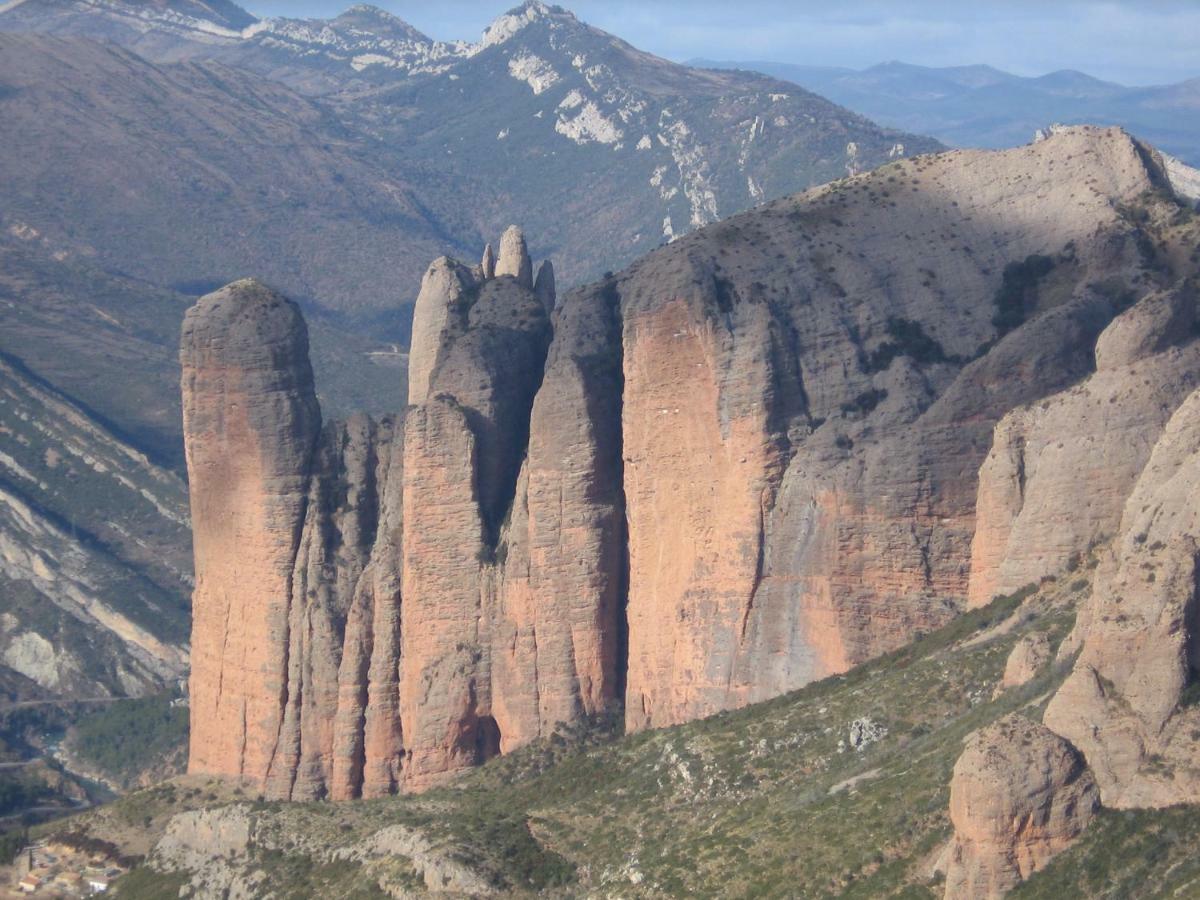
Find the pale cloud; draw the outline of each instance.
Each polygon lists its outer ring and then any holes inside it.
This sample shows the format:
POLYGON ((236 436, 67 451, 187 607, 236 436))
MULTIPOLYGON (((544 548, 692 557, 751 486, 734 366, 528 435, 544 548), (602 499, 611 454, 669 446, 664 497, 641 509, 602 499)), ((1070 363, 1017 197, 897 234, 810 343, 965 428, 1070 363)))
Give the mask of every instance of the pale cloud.
MULTIPOLYGON (((1068 67, 1125 83, 1154 83, 1200 76, 1200 4, 1194 0, 926 0, 901 4, 895 0, 865 0, 834 6, 825 0, 580 0, 564 4, 585 20, 651 52, 677 60, 699 57, 727 60, 767 60, 800 64, 863 67, 893 59, 932 66, 985 63, 1030 76, 1068 67)), ((516 2, 472 0, 375 0, 378 4, 438 39, 476 39, 488 22, 516 2)), ((335 15, 342 5, 326 0, 250 0, 249 7, 260 15, 335 15)))

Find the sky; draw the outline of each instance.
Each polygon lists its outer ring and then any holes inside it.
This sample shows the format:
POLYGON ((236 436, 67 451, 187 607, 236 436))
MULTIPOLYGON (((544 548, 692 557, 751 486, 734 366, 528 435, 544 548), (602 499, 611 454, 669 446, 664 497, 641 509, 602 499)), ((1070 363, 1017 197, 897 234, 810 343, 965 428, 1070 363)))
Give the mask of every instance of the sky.
MULTIPOLYGON (((891 60, 934 66, 986 63, 1022 75, 1038 75, 1066 67, 1127 84, 1167 83, 1200 76, 1200 0, 861 0, 840 3, 823 0, 576 0, 562 4, 585 20, 643 49, 677 61, 700 57, 727 61, 766 61, 859 68, 891 60)), ((374 5, 387 9, 434 38, 476 40, 488 22, 519 0, 374 0, 374 5)), ((257 15, 334 16, 355 0, 242 0, 257 15)))

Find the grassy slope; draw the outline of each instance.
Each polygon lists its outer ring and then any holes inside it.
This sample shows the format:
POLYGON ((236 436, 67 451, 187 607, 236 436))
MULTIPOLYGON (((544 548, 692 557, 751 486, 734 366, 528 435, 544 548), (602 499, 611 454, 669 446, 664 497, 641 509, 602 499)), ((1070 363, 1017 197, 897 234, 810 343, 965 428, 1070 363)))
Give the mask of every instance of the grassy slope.
MULTIPOLYGON (((949 777, 966 734, 1016 708, 1040 718, 1043 703, 1065 675, 1065 666, 1052 667, 1024 687, 991 697, 1009 651, 1019 635, 1041 629, 1056 643, 1066 634, 1089 583, 1085 571, 1044 586, 1029 598, 1003 598, 894 654, 775 700, 679 727, 614 739, 603 723, 518 751, 428 795, 341 804, 279 804, 256 801, 227 784, 187 779, 131 795, 63 827, 108 835, 128 852, 146 853, 172 813, 184 809, 250 802, 255 820, 255 839, 242 870, 265 872, 278 897, 334 895, 377 897, 379 884, 420 886, 411 861, 399 855, 362 863, 332 860, 337 848, 352 846, 389 825, 416 827, 446 858, 463 860, 509 895, 575 896, 870 897, 939 898, 942 889, 931 865, 951 831, 947 810, 949 777), (851 722, 864 716, 887 728, 887 736, 859 751, 844 746, 851 722)), ((1113 897, 1189 896, 1200 869, 1191 849, 1200 833, 1200 816, 1191 809, 1103 814, 1084 839, 1014 896, 1113 897)), ((176 897, 181 877, 141 868, 128 878, 119 897, 176 897)))
MULTIPOLYGON (((1046 630, 1056 642, 1066 634, 1088 579, 1078 577, 1045 587, 1022 605, 1019 597, 1000 600, 888 657, 769 702, 670 729, 610 740, 603 727, 550 740, 495 761, 446 788, 421 796, 342 804, 255 804, 256 836, 249 866, 266 869, 283 896, 302 896, 316 885, 369 891, 373 882, 413 877, 403 858, 361 864, 331 864, 330 854, 392 824, 416 827, 452 857, 468 861, 495 884, 519 895, 542 890, 554 896, 615 890, 623 896, 936 896, 939 888, 929 877, 932 858, 950 832, 947 808, 949 775, 965 734, 1017 707, 1039 704, 1065 673, 1061 667, 1046 672, 1030 684, 992 701, 992 691, 1016 637, 1033 629, 1046 630), (852 721, 865 717, 887 728, 887 736, 858 752, 845 746, 852 721)), ((226 787, 192 780, 140 792, 66 826, 112 836, 130 852, 144 853, 171 814, 181 809, 220 805, 238 798, 226 787)), ((130 881, 131 896, 166 896, 178 879, 142 870, 130 881)))

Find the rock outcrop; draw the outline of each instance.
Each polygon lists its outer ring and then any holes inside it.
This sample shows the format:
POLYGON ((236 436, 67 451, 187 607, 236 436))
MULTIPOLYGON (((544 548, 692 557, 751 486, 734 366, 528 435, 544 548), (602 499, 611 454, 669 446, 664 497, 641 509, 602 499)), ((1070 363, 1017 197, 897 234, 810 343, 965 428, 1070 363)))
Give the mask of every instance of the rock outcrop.
POLYGON ((515 225, 509 227, 502 235, 499 246, 499 253, 495 264, 494 275, 499 276, 505 275, 512 276, 520 286, 530 289, 534 287, 532 265, 523 231, 515 225))
MULTIPOLYGON (((200 517, 197 640, 203 643, 198 717, 218 707, 238 735, 237 710, 250 706, 267 755, 246 761, 225 736, 194 752, 194 769, 252 776, 276 796, 353 796, 427 787, 464 768, 622 703, 628 729, 667 725, 775 696, 894 648, 993 594, 1058 570, 1111 528, 1171 411, 1195 385, 1197 346, 1190 333, 1185 256, 1160 239, 1168 266, 1149 258, 1146 229, 1181 212, 1161 191, 1152 154, 1120 130, 1083 127, 1007 152, 958 152, 903 162, 759 208, 671 243, 603 282, 554 297, 552 269, 544 265, 537 281, 520 229, 505 231, 493 272, 440 258, 426 274, 413 325, 409 404, 402 423, 358 421, 320 428, 298 338, 262 360, 236 351, 242 332, 215 315, 202 341, 191 335, 221 305, 205 297, 185 338, 185 369, 215 374, 184 379, 189 407, 237 413, 187 430, 193 464, 218 466, 226 449, 279 440, 219 479, 200 470, 192 485, 200 517), (248 664, 216 625, 228 606, 258 631, 261 644, 248 664), (254 501, 241 499, 233 517, 214 514, 234 474, 254 501), (249 581, 221 555, 246 539, 249 581), (1071 495, 1095 495, 1082 512, 1070 507, 1071 495), (229 690, 218 676, 231 653, 229 690)), ((268 340, 291 320, 286 304, 273 305, 262 332, 268 340)))
POLYGON ((1100 560, 1094 593, 1081 613, 1073 641, 1082 648, 1073 671, 1047 708, 1045 722, 1080 748, 1094 771, 1106 807, 1155 807, 1200 800, 1200 709, 1191 703, 1191 688, 1200 676, 1200 624, 1197 620, 1197 564, 1200 548, 1200 391, 1194 391, 1172 414, 1125 505, 1119 535, 1100 560))
POLYGON ((1043 632, 1034 632, 1019 639, 1010 652, 1001 681, 997 688, 997 694, 1007 689, 1022 686, 1037 676, 1044 667, 1051 661, 1052 653, 1048 636, 1043 632))
POLYGON ((556 286, 554 270, 552 262, 548 259, 543 261, 538 270, 534 285, 534 292, 548 313, 553 311, 556 301, 556 286))
MULTIPOLYGON (((1037 740, 1074 760, 1063 772, 1086 765, 1087 802, 1120 808, 1153 807, 1200 801, 1200 717, 1188 698, 1200 670, 1197 642, 1197 518, 1200 430, 1200 342, 1197 338, 1198 297, 1194 280, 1183 279, 1167 290, 1151 292, 1114 319, 1095 342, 1096 372, 1068 391, 1010 412, 997 426, 992 450, 981 469, 971 576, 971 600, 978 605, 1021 584, 1085 565, 1096 567, 1092 593, 1079 611, 1075 629, 1058 650, 1059 660, 1075 659, 1074 669, 1048 704, 1037 740)), ((1031 854, 1004 826, 1010 810, 993 808, 1008 792, 981 774, 987 763, 974 744, 956 766, 950 810, 958 831, 947 876, 947 896, 999 896, 1042 864, 1047 854, 1063 848, 1087 825, 1088 815, 1078 815, 1081 788, 1065 779, 1046 781, 1039 801, 1041 810, 1063 809, 1061 821, 1031 854), (962 798, 975 792, 979 814, 968 815, 962 798), (990 828, 986 841, 975 833, 990 828)), ((1031 679, 1050 659, 1046 637, 1030 634, 1015 646, 996 694, 1031 679)), ((1029 727, 987 735, 994 759, 1028 758, 1029 727)))
POLYGON ((359 417, 323 426, 314 390, 304 323, 295 305, 258 283, 246 279, 201 299, 185 319, 182 342, 184 416, 197 572, 193 622, 190 771, 240 775, 276 798, 352 797, 360 792, 365 753, 362 737, 372 645, 365 630, 377 569, 370 567, 373 550, 390 559, 394 533, 379 528, 390 480, 392 424, 359 417))
POLYGON ((950 813, 956 832, 941 864, 946 874, 946 900, 977 900, 1000 897, 1068 846, 1087 826, 1098 808, 1098 788, 1080 756, 1068 743, 1043 726, 1014 713, 972 735, 955 766, 951 784, 950 813))
POLYGON ((970 601, 975 606, 1061 571, 1095 545, 1116 535, 1125 503, 1169 417, 1185 397, 1200 384, 1200 342, 1194 341, 1197 306, 1194 287, 1182 286, 1149 295, 1112 321, 1095 342, 1096 372, 1068 391, 1009 412, 995 428, 991 450, 981 469, 971 559, 970 601))
POLYGON ((264 782, 275 761, 288 690, 290 604, 293 574, 309 499, 308 478, 321 424, 308 356, 307 331, 297 306, 256 282, 245 279, 203 298, 186 316, 182 334, 183 404, 196 566, 190 686, 192 717, 190 768, 244 775, 264 782))
POLYGON ((720 223, 644 259, 617 279, 624 317, 624 444, 629 545, 629 667, 626 713, 630 727, 660 726, 782 693, 891 649, 951 618, 967 596, 978 469, 997 421, 1014 407, 1058 392, 1092 371, 1094 341, 1118 310, 1118 303, 1089 284, 1140 277, 1141 262, 1130 227, 1104 196, 1141 197, 1154 182, 1135 142, 1116 130, 1074 129, 1039 144, 999 154, 960 152, 899 164, 720 223), (997 341, 995 324, 1013 284, 1022 286, 1021 324, 997 341), (1044 178, 1052 162, 1072 158, 1072 179, 1044 178), (1048 275, 1025 275, 1047 249, 1055 253, 1048 275), (912 264, 910 240, 940 247, 912 264), (1097 191, 1075 191, 1073 178, 1098 178, 1097 191))

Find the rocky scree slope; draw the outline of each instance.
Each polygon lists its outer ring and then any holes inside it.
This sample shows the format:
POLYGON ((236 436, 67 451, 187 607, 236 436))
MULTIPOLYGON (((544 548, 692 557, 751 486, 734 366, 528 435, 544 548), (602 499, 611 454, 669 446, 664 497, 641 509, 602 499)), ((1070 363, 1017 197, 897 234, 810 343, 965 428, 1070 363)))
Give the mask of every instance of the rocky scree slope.
MULTIPOLYGON (((515 230, 476 267, 441 258, 429 268, 417 303, 408 412, 403 419, 321 425, 301 318, 294 305, 256 283, 240 282, 202 300, 189 314, 183 345, 185 425, 198 544, 193 650, 193 772, 241 776, 271 797, 345 797, 433 787, 457 771, 620 705, 629 731, 666 726, 769 698, 889 652, 982 601, 971 553, 1036 580, 1066 566, 1095 539, 1081 526, 1079 550, 1038 557, 1010 538, 1011 565, 978 535, 1002 535, 1014 504, 976 500, 1006 491, 980 475, 996 425, 1017 408, 1104 384, 1104 368, 1140 346, 1167 353, 1185 390, 1194 353, 1189 329, 1168 339, 1113 339, 1166 295, 1185 296, 1196 265, 1195 217, 1174 198, 1156 152, 1116 129, 1075 128, 1007 153, 956 152, 895 163, 708 227, 644 258, 623 273, 553 300, 515 230)), ((1095 522, 1118 506, 1097 503, 1095 522)), ((1146 392, 1127 385, 1134 408, 1146 392)))
POLYGON ((188 598, 192 585, 186 489, 179 476, 158 466, 107 429, 85 411, 10 358, 0 357, 0 663, 43 689, 38 696, 87 697, 147 694, 174 684, 187 673, 188 598))

